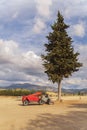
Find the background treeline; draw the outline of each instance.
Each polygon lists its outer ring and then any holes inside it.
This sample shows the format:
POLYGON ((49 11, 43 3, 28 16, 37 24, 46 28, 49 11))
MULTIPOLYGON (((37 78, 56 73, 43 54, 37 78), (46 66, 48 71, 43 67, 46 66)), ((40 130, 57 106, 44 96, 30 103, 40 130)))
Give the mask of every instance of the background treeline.
MULTIPOLYGON (((1 95, 6 96, 21 96, 35 93, 36 91, 35 90, 31 90, 19 89, 1 89, 0 92, 0 96, 3 96, 1 95)), ((42 91, 43 93, 45 92, 43 91, 42 91)))
MULTIPOLYGON (((47 92, 44 90, 37 90, 31 89, 33 90, 23 89, 0 89, 0 96, 21 96, 25 95, 32 94, 38 91, 42 92, 44 94, 47 92)), ((71 95, 69 96, 73 95, 72 96, 76 95, 80 96, 81 95, 82 96, 87 95, 87 92, 81 92, 80 91, 73 93, 74 92, 70 93, 64 92, 63 91, 62 96, 68 96, 71 95)))

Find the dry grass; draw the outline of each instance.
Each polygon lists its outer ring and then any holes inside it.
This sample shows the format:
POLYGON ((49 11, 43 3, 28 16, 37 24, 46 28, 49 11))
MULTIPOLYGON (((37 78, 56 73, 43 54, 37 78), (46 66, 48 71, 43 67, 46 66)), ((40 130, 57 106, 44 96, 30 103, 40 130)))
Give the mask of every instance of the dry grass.
POLYGON ((62 97, 62 102, 60 103, 56 101, 54 105, 42 105, 34 104, 27 106, 23 106, 21 101, 20 98, 21 97, 0 97, 0 130, 38 130, 87 130, 87 96, 80 97, 76 96, 70 96, 66 97, 62 97))

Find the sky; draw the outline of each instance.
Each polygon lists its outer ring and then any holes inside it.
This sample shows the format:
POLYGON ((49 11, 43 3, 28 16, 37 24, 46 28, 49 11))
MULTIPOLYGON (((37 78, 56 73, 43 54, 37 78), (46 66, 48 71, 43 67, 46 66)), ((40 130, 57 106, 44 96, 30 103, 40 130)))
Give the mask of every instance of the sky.
POLYGON ((2 87, 17 83, 28 83, 35 84, 43 86, 57 86, 57 84, 53 85, 51 81, 49 81, 47 76, 44 72, 44 67, 43 69, 41 56, 45 51, 45 49, 44 44, 48 42, 47 41, 46 37, 51 30, 51 26, 55 21, 57 17, 58 10, 60 11, 64 18, 65 23, 71 26, 67 29, 68 35, 72 37, 73 41, 72 45, 73 45, 75 51, 80 53, 79 57, 78 57, 80 62, 83 63, 83 67, 81 67, 79 71, 72 74, 72 76, 62 81, 62 87, 65 88, 87 88, 87 73, 86 75, 87 69, 87 0, 65 0, 67 1, 61 0, 7 0, 0 0, 0 86, 2 87))

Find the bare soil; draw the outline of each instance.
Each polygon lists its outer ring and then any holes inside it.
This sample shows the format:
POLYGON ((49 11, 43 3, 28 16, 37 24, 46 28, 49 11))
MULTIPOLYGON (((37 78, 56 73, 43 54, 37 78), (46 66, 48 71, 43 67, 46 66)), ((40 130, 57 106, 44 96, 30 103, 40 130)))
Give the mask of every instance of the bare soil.
POLYGON ((67 97, 63 97, 63 98, 62 102, 58 103, 60 102, 55 101, 54 105, 44 105, 32 104, 27 106, 23 106, 20 97, 2 97, 1 95, 0 100, 0 130, 87 130, 87 96, 83 97, 73 96, 67 97))

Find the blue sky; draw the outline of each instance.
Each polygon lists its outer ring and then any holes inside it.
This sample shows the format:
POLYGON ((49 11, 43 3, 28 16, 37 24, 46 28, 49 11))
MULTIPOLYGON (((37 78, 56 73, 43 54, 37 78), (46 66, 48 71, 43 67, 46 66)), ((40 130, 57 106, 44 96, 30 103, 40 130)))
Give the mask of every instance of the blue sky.
POLYGON ((7 86, 14 83, 29 83, 41 85, 53 85, 49 80, 48 82, 48 77, 44 73, 44 69, 42 65, 42 61, 40 55, 44 52, 45 48, 44 47, 44 43, 48 41, 47 40, 46 37, 51 30, 50 25, 52 25, 56 19, 58 10, 61 12, 64 17, 65 23, 71 26, 70 27, 67 31, 70 36, 71 36, 74 42, 73 43, 74 49, 80 53, 79 60, 83 63, 83 67, 77 72, 72 74, 72 76, 68 79, 64 79, 62 83, 62 86, 68 88, 87 88, 86 83, 87 85, 87 73, 86 75, 87 69, 87 1, 85 0, 72 0, 74 1, 68 0, 65 1, 63 0, 14 0, 0 0, 0 86, 7 86))

